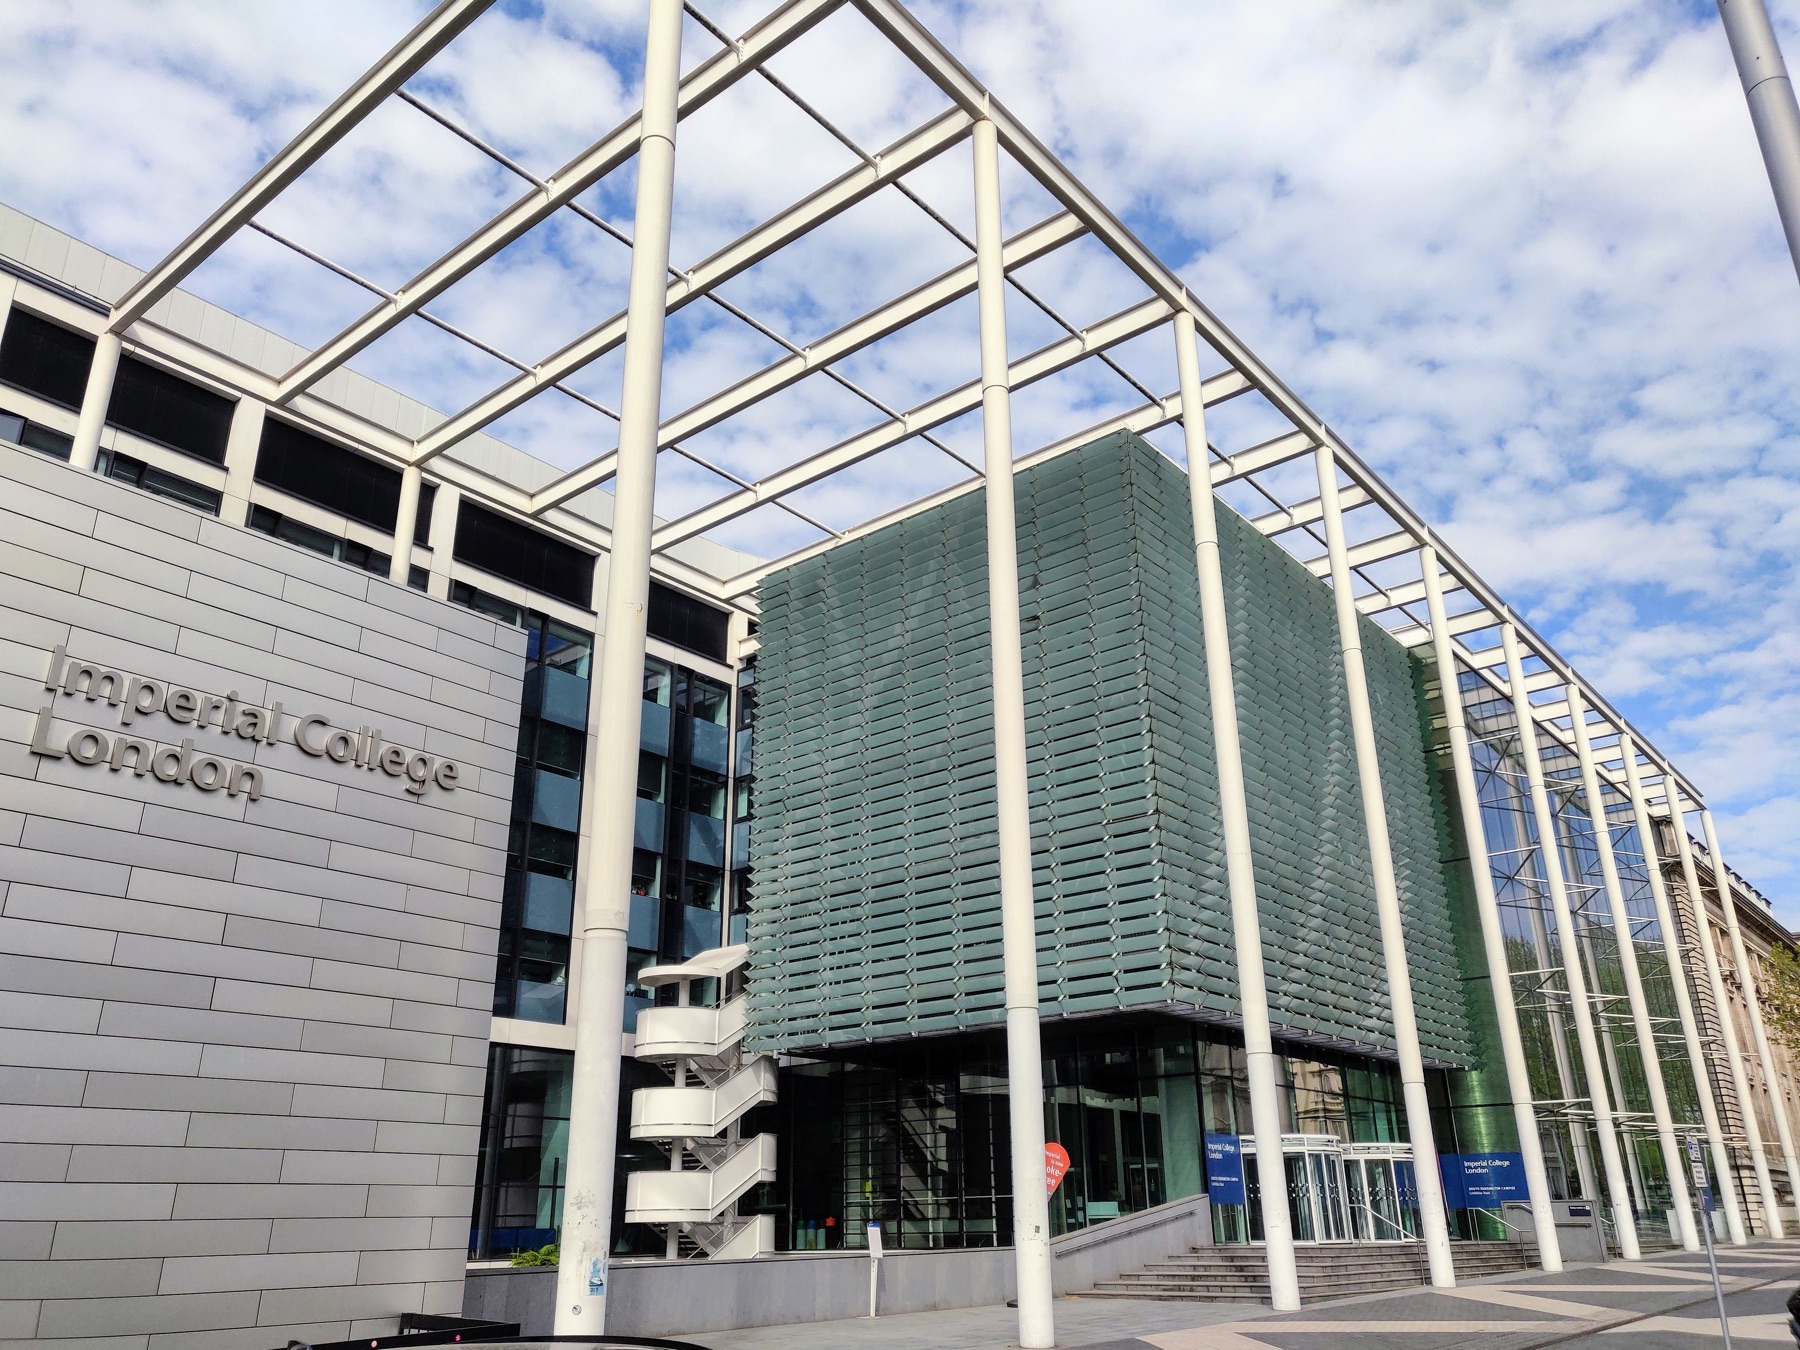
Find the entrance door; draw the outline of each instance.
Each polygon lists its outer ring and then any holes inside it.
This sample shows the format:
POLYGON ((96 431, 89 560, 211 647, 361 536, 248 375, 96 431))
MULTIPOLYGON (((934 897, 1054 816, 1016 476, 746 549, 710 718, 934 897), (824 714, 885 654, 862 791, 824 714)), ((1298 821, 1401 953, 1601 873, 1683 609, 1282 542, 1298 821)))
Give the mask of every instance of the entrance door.
POLYGON ((1404 1143, 1346 1144, 1344 1163, 1349 1198, 1351 1231, 1358 1240, 1391 1242, 1416 1240, 1418 1236, 1417 1200, 1410 1146, 1404 1143))
MULTIPOLYGON (((1331 1136, 1284 1135, 1281 1174, 1285 1183, 1294 1241, 1307 1243, 1347 1241, 1353 1236, 1346 1200, 1346 1187, 1341 1145, 1331 1136)), ((1263 1239, 1260 1215, 1261 1170, 1256 1164, 1253 1137, 1243 1136, 1240 1141, 1246 1177, 1250 1185, 1249 1227, 1252 1241, 1263 1239)))

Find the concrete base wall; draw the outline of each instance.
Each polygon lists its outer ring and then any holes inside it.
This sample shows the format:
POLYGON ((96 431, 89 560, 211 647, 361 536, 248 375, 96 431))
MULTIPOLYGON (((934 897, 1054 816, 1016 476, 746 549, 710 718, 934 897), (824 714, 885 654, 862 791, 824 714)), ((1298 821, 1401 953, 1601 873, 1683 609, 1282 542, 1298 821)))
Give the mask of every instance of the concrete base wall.
MULTIPOLYGON (((868 1312, 869 1258, 861 1251, 780 1253, 748 1260, 630 1261, 615 1264, 610 1272, 606 1329, 626 1335, 674 1335, 865 1316, 868 1312)), ((1121 1272, 1210 1241, 1211 1225, 1207 1200, 1197 1197, 1167 1204, 1053 1240, 1054 1285, 1058 1294, 1084 1289, 1121 1272)), ((1012 1248, 892 1251, 880 1263, 878 1299, 883 1314, 1001 1304, 1015 1295, 1012 1248)), ((465 1287, 464 1315, 519 1322, 526 1334, 547 1334, 552 1328, 555 1271, 551 1268, 470 1267, 465 1287)))

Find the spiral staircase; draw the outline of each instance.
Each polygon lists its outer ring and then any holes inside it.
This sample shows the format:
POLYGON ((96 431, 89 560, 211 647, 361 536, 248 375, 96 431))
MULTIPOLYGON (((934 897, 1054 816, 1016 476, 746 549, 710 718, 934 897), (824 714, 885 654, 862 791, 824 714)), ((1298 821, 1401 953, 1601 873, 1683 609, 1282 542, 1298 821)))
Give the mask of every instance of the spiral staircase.
POLYGON ((739 1122, 752 1107, 776 1099, 777 1075, 773 1057, 743 1052, 746 1000, 742 992, 714 1007, 694 1002, 701 981, 717 981, 720 990, 747 961, 748 947, 737 945, 708 950, 680 964, 644 968, 637 978, 644 988, 676 987, 676 1004, 640 1010, 633 1053, 638 1060, 659 1065, 670 1074, 672 1085, 640 1088, 632 1095, 631 1137, 664 1145, 670 1154, 670 1169, 633 1172, 626 1179, 626 1222, 660 1226, 671 1258, 691 1253, 718 1258, 751 1257, 775 1250, 773 1217, 736 1215, 737 1200, 754 1187, 775 1178, 776 1140, 770 1133, 743 1138, 739 1122))

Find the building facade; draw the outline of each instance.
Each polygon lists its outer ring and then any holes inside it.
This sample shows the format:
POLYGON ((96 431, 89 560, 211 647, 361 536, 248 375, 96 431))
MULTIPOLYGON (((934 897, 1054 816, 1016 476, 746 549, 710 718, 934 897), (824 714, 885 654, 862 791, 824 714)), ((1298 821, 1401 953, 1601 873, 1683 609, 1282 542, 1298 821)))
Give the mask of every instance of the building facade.
MULTIPOLYGON (((922 160, 969 141, 982 220, 977 258, 671 418, 627 371, 617 452, 572 471, 530 457, 482 428, 607 345, 597 337, 529 365, 482 403, 449 415, 350 370, 347 353, 481 261, 451 254, 332 343, 307 349, 180 289, 186 262, 144 273, 0 206, 0 1094, 0 1341, 244 1347, 392 1331, 401 1314, 460 1311, 469 1281, 556 1243, 556 1329, 614 1299, 614 1329, 680 1333, 762 1315, 707 1301, 711 1272, 765 1257, 766 1280, 860 1286, 872 1224, 889 1250, 1013 1260, 1026 1345, 1045 1342, 1051 1244, 1151 1210, 1193 1214, 1209 1241, 1260 1246, 1281 1304, 1298 1243, 1418 1242, 1448 1284, 1450 1244, 1531 1231, 1555 1265, 1554 1206, 1585 1201, 1622 1254, 1696 1241, 1684 1145, 1703 1141, 1723 1241, 1781 1233, 1797 1216, 1793 1062, 1758 1013, 1769 953, 1793 942, 1760 892, 1729 870, 1698 791, 1468 570, 893 4, 859 6, 948 92, 952 108, 818 197, 668 284, 670 311, 922 160), (672 520, 651 516, 639 463, 829 361, 970 294, 983 303, 984 377, 828 451, 672 520), (958 416, 983 416, 985 472, 775 559, 727 548, 709 530, 958 416), (992 306, 1013 268, 1086 234, 1163 280, 1154 298, 1009 364, 992 306), (1161 330, 1173 337, 1181 390, 1016 458, 993 399, 1124 340, 1161 330), (997 143, 1073 207, 1003 241, 990 193, 997 143), (1254 395, 1294 423, 1255 446, 1208 446, 1206 408, 1254 395), (1042 1143, 1068 1168, 1040 1202, 1042 1143), (1153 436, 1179 421, 1192 471, 1153 436), (1228 366, 1201 379, 1199 342, 1228 366)), ((838 7, 798 0, 684 78, 709 99, 838 7)), ((485 6, 454 0, 391 56, 414 71, 485 6)), ((566 184, 657 139, 633 123, 566 184)), ((661 353, 661 307, 630 320, 661 353)), ((656 0, 652 49, 681 10, 656 0)))

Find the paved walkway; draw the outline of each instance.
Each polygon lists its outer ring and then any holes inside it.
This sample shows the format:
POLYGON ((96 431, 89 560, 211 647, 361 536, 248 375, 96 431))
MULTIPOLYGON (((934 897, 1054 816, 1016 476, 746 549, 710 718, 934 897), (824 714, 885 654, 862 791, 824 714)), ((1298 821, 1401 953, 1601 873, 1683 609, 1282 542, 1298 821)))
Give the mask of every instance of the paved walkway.
MULTIPOLYGON (((1056 1302, 1057 1341, 1066 1350, 1448 1350, 1522 1350, 1574 1341, 1608 1350, 1648 1350, 1649 1346, 1696 1347, 1719 1344, 1705 1255, 1675 1252, 1632 1263, 1573 1266, 1555 1275, 1517 1273, 1471 1282, 1449 1291, 1418 1289, 1317 1304, 1295 1313, 1276 1314, 1258 1305, 1063 1298, 1056 1302)), ((683 1337, 710 1350, 1005 1350, 1016 1343, 1016 1310, 988 1307, 710 1333, 683 1337)), ((1722 1249, 1719 1259, 1735 1335, 1750 1350, 1791 1345, 1779 1304, 1800 1279, 1800 1240, 1722 1249)))

